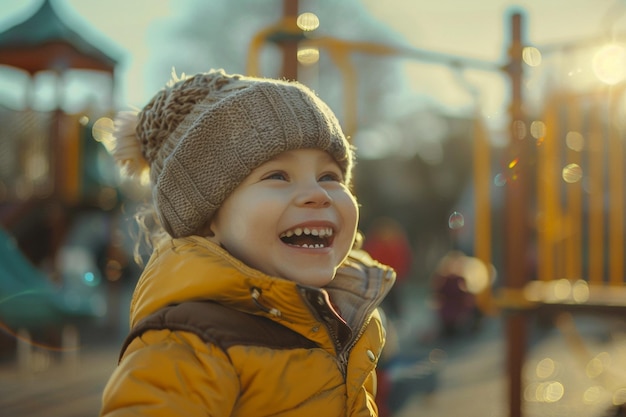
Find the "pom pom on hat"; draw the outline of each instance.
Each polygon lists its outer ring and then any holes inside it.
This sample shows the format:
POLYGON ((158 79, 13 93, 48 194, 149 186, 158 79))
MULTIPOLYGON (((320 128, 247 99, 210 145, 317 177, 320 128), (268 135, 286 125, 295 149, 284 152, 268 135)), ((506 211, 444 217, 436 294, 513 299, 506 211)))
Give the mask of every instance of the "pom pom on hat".
POLYGON ((124 111, 118 113, 114 123, 114 146, 111 154, 121 167, 124 175, 141 178, 146 174, 150 167, 148 162, 143 155, 141 145, 136 133, 138 121, 138 111, 124 111))
POLYGON ((304 149, 319 149, 327 152, 335 159, 349 184, 354 154, 333 112, 309 89, 300 83, 227 74, 219 69, 188 77, 174 78, 139 112, 120 112, 115 122, 116 146, 112 154, 130 175, 140 175, 149 167, 154 204, 162 226, 173 238, 197 234, 223 202, 253 169, 287 150, 304 149))

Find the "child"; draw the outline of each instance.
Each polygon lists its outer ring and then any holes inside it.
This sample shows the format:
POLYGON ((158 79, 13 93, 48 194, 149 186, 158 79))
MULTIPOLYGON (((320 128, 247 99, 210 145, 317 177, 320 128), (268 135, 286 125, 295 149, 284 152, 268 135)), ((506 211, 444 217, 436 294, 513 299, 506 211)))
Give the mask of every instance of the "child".
POLYGON ((119 362, 104 391, 101 416, 377 416, 375 367, 384 345, 384 333, 377 307, 394 282, 395 272, 352 247, 357 240, 358 205, 349 188, 354 155, 331 110, 310 91, 299 83, 239 76, 213 71, 169 83, 137 116, 123 114, 116 123, 116 157, 132 175, 149 168, 154 208, 162 233, 136 287, 131 306, 131 332, 124 345, 119 362))

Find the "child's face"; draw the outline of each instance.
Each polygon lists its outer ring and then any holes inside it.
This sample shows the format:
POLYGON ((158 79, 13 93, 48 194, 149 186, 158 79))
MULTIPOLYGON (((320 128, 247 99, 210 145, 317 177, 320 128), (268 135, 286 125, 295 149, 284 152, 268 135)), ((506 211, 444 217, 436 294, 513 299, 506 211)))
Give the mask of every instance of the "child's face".
POLYGON ((211 228, 215 235, 212 240, 222 245, 233 255, 248 265, 270 275, 280 277, 311 286, 324 286, 333 279, 337 267, 346 257, 354 242, 358 220, 358 208, 355 198, 344 183, 340 168, 330 155, 320 150, 301 149, 286 152, 256 168, 223 203, 211 223, 211 228))

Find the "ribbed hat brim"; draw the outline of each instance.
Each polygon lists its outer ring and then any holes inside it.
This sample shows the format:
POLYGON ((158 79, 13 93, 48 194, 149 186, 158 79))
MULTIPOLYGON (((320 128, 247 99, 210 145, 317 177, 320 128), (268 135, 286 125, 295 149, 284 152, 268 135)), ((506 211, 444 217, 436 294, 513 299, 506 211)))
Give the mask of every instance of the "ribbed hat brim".
POLYGON ((328 152, 337 162, 349 181, 352 162, 352 152, 336 118, 330 109, 310 90, 298 83, 265 80, 251 83, 216 102, 208 100, 196 104, 193 110, 174 131, 161 150, 167 152, 168 156, 162 159, 162 166, 155 170, 153 195, 160 219, 165 229, 175 238, 193 234, 203 227, 225 200, 252 170, 284 151, 298 149, 318 149, 328 152))

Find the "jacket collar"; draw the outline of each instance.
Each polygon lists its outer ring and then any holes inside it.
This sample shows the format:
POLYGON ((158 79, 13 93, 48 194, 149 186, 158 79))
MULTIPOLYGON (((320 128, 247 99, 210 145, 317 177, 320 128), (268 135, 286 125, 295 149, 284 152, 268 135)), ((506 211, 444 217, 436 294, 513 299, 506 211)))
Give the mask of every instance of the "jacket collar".
POLYGON ((193 236, 184 238, 165 240, 156 247, 137 285, 131 304, 131 327, 143 318, 163 307, 189 300, 209 299, 244 312, 270 317, 299 332, 310 331, 316 333, 315 328, 319 326, 320 312, 329 306, 331 314, 336 309, 347 323, 349 328, 360 329, 391 287, 396 275, 390 268, 379 264, 362 251, 354 251, 339 269, 335 279, 325 288, 305 287, 288 280, 267 275, 244 264, 217 245, 202 237, 193 236))

